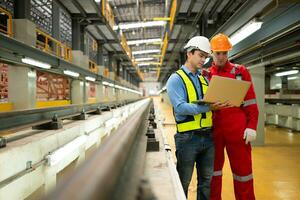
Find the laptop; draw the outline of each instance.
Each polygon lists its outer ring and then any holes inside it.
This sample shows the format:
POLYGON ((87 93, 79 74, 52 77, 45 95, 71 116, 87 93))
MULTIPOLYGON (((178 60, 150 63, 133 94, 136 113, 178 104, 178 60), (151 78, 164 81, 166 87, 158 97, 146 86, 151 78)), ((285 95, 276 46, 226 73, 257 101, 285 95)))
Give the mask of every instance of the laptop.
POLYGON ((202 100, 191 102, 202 105, 204 104, 208 104, 219 101, 220 102, 225 102, 227 101, 233 105, 237 107, 238 107, 242 104, 244 99, 251 84, 250 82, 241 80, 218 76, 213 76, 209 84, 207 91, 202 100))

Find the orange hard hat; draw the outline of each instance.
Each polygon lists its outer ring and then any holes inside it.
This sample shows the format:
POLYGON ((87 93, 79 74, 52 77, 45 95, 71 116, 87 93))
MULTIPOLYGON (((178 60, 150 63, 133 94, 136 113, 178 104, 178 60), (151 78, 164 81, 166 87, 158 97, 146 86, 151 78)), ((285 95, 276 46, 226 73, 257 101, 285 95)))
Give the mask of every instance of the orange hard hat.
POLYGON ((230 51, 232 49, 232 45, 227 35, 220 33, 216 35, 211 39, 210 44, 211 42, 211 49, 213 52, 230 51))

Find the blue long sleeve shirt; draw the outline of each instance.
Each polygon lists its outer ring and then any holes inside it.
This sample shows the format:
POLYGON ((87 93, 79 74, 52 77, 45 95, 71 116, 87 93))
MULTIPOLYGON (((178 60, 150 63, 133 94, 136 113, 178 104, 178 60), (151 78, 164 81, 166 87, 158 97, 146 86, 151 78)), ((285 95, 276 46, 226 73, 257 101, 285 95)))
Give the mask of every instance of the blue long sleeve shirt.
MULTIPOLYGON (((206 105, 200 105, 189 103, 187 103, 187 91, 186 91, 184 83, 177 73, 173 73, 169 78, 166 86, 168 95, 172 104, 174 110, 176 121, 183 121, 189 115, 196 115, 202 113, 208 112, 210 108, 206 105)), ((200 71, 197 71, 195 75, 185 66, 184 65, 180 68, 182 69, 186 72, 193 82, 196 88, 199 95, 203 98, 203 95, 201 89, 200 81, 198 77, 201 73, 200 71)))

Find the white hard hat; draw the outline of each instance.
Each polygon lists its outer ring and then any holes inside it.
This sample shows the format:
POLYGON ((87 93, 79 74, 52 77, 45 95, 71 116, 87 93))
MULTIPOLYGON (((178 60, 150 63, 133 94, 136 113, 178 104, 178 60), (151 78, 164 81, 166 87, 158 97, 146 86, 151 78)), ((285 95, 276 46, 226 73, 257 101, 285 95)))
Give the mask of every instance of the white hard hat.
POLYGON ((205 52, 209 54, 211 53, 211 48, 210 43, 208 39, 208 38, 201 36, 196 36, 192 38, 191 38, 184 47, 185 50, 191 51, 193 49, 198 49, 205 52), (189 49, 191 50, 188 50, 189 49))

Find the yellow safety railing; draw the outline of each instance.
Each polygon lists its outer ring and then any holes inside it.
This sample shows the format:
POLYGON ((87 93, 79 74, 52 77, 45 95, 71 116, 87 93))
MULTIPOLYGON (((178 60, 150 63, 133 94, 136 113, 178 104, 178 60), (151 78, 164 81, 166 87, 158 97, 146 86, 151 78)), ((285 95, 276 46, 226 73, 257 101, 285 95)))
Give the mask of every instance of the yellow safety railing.
POLYGON ((109 70, 110 69, 106 68, 104 70, 103 76, 105 77, 109 77, 109 70))
POLYGON ((166 31, 165 36, 163 41, 162 54, 160 61, 161 66, 162 65, 166 52, 168 44, 168 32, 167 33, 166 31))
MULTIPOLYGON (((170 13, 170 17, 168 18, 153 18, 156 20, 166 20, 170 21, 169 27, 170 32, 172 31, 174 24, 174 22, 176 14, 177 4, 177 0, 173 0, 172 3, 170 13)), ((162 65, 166 52, 168 44, 168 32, 166 32, 165 36, 163 41, 162 52, 160 59, 160 65, 162 65)), ((160 74, 160 67, 158 67, 157 74, 157 78, 159 78, 160 74)))
POLYGON ((132 62, 132 66, 136 69, 138 76, 142 79, 140 80, 144 81, 144 75, 137 66, 137 64, 133 58, 131 61, 132 62))
POLYGON ((125 35, 121 33, 121 45, 131 61, 133 66, 137 71, 137 73, 143 81, 144 79, 144 77, 142 72, 138 69, 137 69, 135 60, 133 59, 132 52, 127 42, 125 35))
POLYGON ((102 14, 106 19, 111 27, 113 27, 115 24, 115 19, 112 8, 110 6, 107 0, 102 0, 102 14))
MULTIPOLYGON (((112 8, 110 6, 107 0, 102 0, 102 14, 105 18, 111 27, 113 27, 115 24, 115 19, 112 8)), ((127 43, 127 41, 124 35, 124 34, 121 33, 121 38, 120 36, 121 44, 121 45, 129 58, 132 62, 133 66, 136 68, 135 62, 132 59, 132 52, 130 48, 127 43)), ((137 71, 140 77, 143 78, 142 73, 139 71, 137 71)))
MULTIPOLYGON (((167 50, 168 42, 168 31, 167 33, 166 31, 165 36, 163 41, 162 52, 160 59, 160 63, 158 64, 162 65, 163 63, 164 58, 167 50)), ((160 74, 160 66, 159 69, 157 71, 157 78, 159 78, 160 74)))
POLYGON ((0 32, 5 34, 9 36, 10 37, 14 36, 13 35, 12 26, 12 17, 11 13, 10 13, 4 9, 0 7, 0 14, 6 16, 7 16, 8 19, 6 23, 4 24, 0 24, 0 32))
POLYGON ((141 79, 143 82, 144 80, 144 75, 140 70, 139 68, 137 71, 137 73, 141 79))
POLYGON ((93 40, 92 45, 92 49, 93 51, 97 51, 98 47, 97 41, 93 39, 92 42, 93 40))
POLYGON ((44 32, 38 29, 36 29, 36 47, 46 52, 56 56, 64 59, 70 62, 72 61, 72 49, 66 45, 50 36, 44 32))
POLYGON ((131 61, 132 59, 132 52, 127 42, 125 35, 121 33, 121 45, 130 59, 131 61))
POLYGON ((98 74, 99 72, 99 68, 98 68, 96 63, 90 60, 89 61, 89 70, 94 73, 98 74))
POLYGON ((176 13, 177 5, 177 0, 173 0, 170 12, 170 31, 172 31, 174 23, 176 13))

